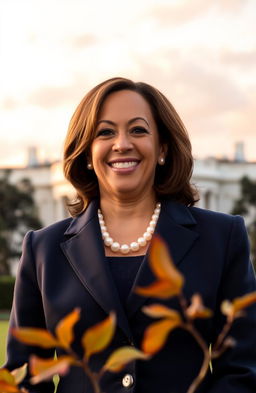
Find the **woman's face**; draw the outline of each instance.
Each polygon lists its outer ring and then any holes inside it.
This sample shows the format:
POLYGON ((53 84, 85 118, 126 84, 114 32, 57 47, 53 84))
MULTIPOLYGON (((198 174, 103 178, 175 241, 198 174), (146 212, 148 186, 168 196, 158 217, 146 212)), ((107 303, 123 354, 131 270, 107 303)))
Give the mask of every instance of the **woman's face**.
POLYGON ((110 94, 103 103, 97 123, 95 136, 91 148, 91 157, 93 168, 98 179, 101 197, 114 197, 126 199, 147 196, 147 193, 153 194, 153 187, 155 170, 159 157, 164 156, 163 149, 160 145, 157 127, 152 114, 149 104, 141 95, 136 92, 128 90, 122 90, 110 94))

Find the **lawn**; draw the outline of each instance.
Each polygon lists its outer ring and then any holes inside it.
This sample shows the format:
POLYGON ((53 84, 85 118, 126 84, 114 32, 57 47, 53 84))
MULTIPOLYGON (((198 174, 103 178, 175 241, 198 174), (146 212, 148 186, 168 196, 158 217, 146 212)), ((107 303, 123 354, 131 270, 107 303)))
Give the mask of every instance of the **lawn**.
POLYGON ((6 338, 8 326, 8 321, 0 321, 0 367, 2 366, 5 361, 5 356, 6 338))

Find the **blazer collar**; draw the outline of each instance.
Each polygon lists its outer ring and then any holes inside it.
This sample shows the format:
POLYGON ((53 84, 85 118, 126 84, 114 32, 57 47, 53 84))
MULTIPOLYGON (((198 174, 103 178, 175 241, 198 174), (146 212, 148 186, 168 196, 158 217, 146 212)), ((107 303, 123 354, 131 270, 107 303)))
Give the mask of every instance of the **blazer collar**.
MULTIPOLYGON (((65 233, 69 237, 68 240, 61 244, 62 249, 78 278, 102 308, 103 308, 108 315, 110 311, 115 310, 117 317, 117 322, 125 333, 127 337, 131 338, 131 333, 127 317, 129 317, 140 308, 146 299, 136 294, 132 290, 127 301, 127 314, 124 310, 120 302, 117 290, 112 278, 111 272, 105 259, 103 243, 101 239, 100 227, 98 222, 97 211, 99 204, 98 200, 93 200, 89 205, 85 212, 72 220, 65 233)), ((184 256, 190 249, 198 236, 192 229, 196 222, 189 208, 183 205, 173 202, 167 201, 162 203, 161 213, 156 228, 156 233, 162 237, 168 245, 175 263, 178 265, 184 256)), ((137 286, 146 286, 155 279, 150 269, 148 262, 148 255, 146 255, 134 283, 133 289, 137 286)))

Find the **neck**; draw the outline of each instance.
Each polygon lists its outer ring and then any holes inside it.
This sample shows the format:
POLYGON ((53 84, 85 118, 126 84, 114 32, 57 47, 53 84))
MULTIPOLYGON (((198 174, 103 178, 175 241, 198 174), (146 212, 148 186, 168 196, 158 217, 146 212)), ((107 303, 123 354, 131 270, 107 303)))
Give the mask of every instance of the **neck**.
POLYGON ((131 217, 147 217, 151 215, 155 207, 156 203, 156 196, 152 193, 151 195, 143 196, 139 198, 129 199, 124 200, 107 196, 101 196, 100 200, 100 204, 101 208, 103 214, 106 219, 111 221, 117 219, 117 220, 121 219, 123 221, 127 219, 131 219, 131 217))

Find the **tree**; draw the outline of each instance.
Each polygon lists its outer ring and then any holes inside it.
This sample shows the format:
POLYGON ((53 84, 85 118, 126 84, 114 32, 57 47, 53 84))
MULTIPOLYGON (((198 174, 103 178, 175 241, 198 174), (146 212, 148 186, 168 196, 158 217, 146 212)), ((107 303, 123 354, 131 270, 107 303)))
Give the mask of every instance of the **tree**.
POLYGON ((16 185, 10 183, 10 170, 4 170, 0 179, 0 274, 10 274, 11 262, 12 258, 19 256, 21 248, 21 242, 26 232, 30 229, 37 229, 41 227, 41 223, 38 217, 36 208, 33 197, 33 188, 30 181, 27 179, 23 179, 16 185))
POLYGON ((256 270, 256 182, 254 182, 246 176, 240 179, 241 193, 241 197, 237 200, 235 202, 233 209, 231 213, 234 214, 239 214, 249 218, 247 227, 250 239, 252 261, 256 270))

